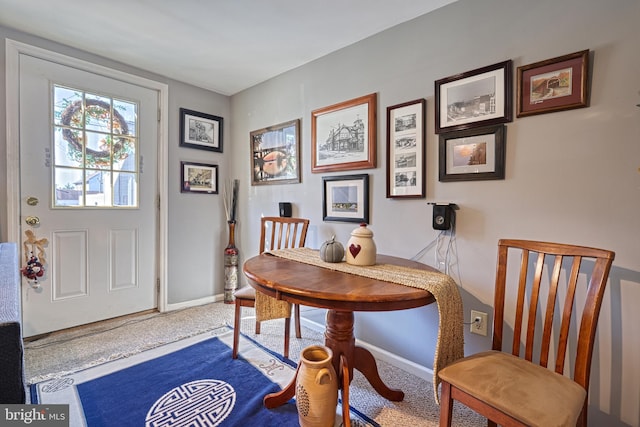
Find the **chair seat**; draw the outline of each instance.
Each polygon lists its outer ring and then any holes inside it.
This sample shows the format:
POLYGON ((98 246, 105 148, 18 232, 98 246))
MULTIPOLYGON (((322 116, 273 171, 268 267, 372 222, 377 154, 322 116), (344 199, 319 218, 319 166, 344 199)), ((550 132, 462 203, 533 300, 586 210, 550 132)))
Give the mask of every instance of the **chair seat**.
POLYGON ((250 299, 255 300, 255 298, 256 292, 254 288, 250 286, 246 286, 242 288, 241 288, 234 293, 234 297, 238 299, 250 299))
POLYGON ((575 425, 583 407, 587 392, 571 379, 535 364, 507 353, 496 351, 487 351, 470 356, 453 363, 439 371, 440 378, 449 383, 530 426, 564 426, 575 425))

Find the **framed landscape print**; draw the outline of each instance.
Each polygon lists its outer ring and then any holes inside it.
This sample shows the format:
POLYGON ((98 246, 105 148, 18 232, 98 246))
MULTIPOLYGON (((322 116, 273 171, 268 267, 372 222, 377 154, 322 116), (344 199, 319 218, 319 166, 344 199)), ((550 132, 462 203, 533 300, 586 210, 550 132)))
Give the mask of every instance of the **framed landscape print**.
POLYGON ((364 223, 369 223, 369 174, 360 174, 358 175, 332 176, 323 177, 323 221, 334 221, 364 223))
POLYGON ((505 179, 505 149, 506 127, 502 125, 488 127, 441 134, 439 138, 439 178, 440 182, 505 179))
POLYGON ((299 155, 300 145, 300 120, 297 119, 251 132, 250 133, 252 176, 252 185, 300 183, 299 155))
POLYGON ((332 171, 341 171, 357 169, 376 168, 376 121, 377 93, 368 95, 312 111, 312 172, 316 173, 332 171))
POLYGON ((441 133, 491 125, 513 121, 512 92, 512 77, 513 71, 512 60, 502 62, 435 81, 436 127, 436 133, 441 133))
POLYGON ((426 100, 420 99, 388 107, 387 112, 387 198, 425 198, 426 179, 425 154, 426 141, 425 136, 425 124, 426 100))
POLYGON ((588 107, 588 75, 589 49, 519 67, 517 71, 517 117, 547 113, 584 107, 588 107))
POLYGON ((198 163, 182 161, 180 164, 181 166, 181 193, 188 193, 213 194, 218 194, 218 166, 212 164, 198 163))
POLYGON ((204 150, 219 152, 223 152, 223 118, 213 115, 198 112, 180 107, 180 146, 204 150))

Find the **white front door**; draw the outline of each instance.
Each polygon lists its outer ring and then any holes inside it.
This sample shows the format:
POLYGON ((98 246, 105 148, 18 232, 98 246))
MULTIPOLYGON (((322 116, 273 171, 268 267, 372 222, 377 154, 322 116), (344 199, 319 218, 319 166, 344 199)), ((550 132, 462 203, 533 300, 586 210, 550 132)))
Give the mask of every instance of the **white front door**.
POLYGON ((158 91, 150 89, 27 55, 20 55, 19 95, 20 103, 20 209, 24 266, 28 257, 44 258, 45 274, 36 281, 23 277, 23 332, 26 337, 101 320, 157 307, 157 221, 158 91))

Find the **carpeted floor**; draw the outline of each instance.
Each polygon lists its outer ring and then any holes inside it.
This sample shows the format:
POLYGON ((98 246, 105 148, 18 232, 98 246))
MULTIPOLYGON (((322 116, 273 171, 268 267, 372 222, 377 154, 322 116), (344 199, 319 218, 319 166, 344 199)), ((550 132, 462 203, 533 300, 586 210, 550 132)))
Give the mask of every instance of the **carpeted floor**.
MULTIPOLYGON (((57 377, 108 361, 132 355, 153 347, 209 331, 227 331, 226 325, 233 325, 233 304, 215 303, 167 313, 153 313, 111 320, 51 335, 25 344, 25 358, 27 383, 35 383, 45 379, 57 377)), ((406 398, 401 402, 391 402, 379 396, 357 370, 350 388, 350 401, 357 402, 357 408, 383 426, 411 425, 416 426, 438 426, 439 408, 433 397, 431 383, 385 362, 377 361, 381 376, 389 387, 403 389, 406 398)), ((283 320, 263 322, 261 334, 254 335, 252 310, 244 308, 241 332, 273 350, 282 353, 283 337, 283 320)), ((297 362, 301 350, 307 346, 324 342, 323 333, 303 327, 301 339, 291 338, 290 357, 297 362)), ((453 426, 470 427, 486 425, 486 420, 463 406, 455 406, 453 426)))

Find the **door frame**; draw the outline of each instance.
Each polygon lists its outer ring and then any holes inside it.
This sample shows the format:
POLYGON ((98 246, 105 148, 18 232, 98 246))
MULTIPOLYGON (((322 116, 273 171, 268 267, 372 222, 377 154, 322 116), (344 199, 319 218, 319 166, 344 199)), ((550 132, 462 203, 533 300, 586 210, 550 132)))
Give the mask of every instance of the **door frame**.
POLYGON ((6 86, 7 168, 7 212, 8 240, 21 243, 21 203, 19 191, 13 191, 20 188, 19 137, 19 78, 19 55, 27 55, 125 82, 157 91, 159 101, 157 162, 158 211, 157 242, 156 251, 157 255, 156 276, 159 281, 157 292, 157 307, 160 312, 168 311, 167 295, 168 259, 167 237, 168 232, 168 85, 152 80, 120 71, 34 46, 12 40, 6 38, 6 86))

